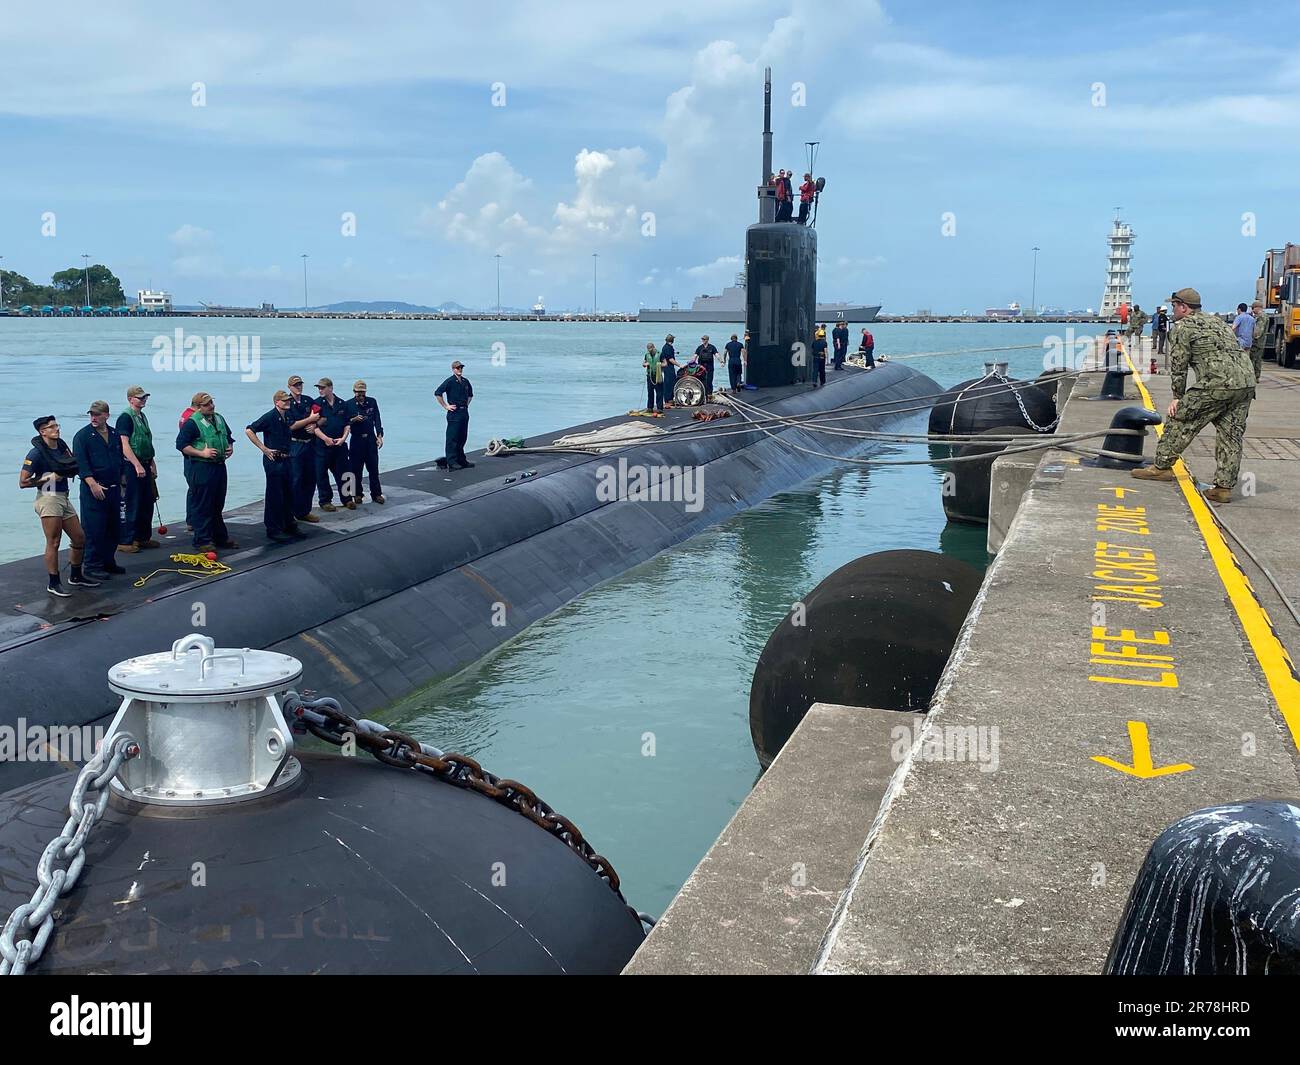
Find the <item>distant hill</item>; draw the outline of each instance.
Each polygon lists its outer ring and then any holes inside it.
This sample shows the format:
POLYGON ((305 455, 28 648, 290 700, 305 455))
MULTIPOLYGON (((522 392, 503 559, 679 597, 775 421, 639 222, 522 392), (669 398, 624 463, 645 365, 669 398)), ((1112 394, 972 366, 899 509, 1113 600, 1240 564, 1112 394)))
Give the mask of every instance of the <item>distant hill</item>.
POLYGON ((412 304, 400 301, 345 301, 322 306, 315 306, 313 310, 354 313, 365 312, 381 313, 386 312, 413 313, 436 313, 441 311, 460 312, 467 310, 454 302, 445 303, 437 307, 412 304))

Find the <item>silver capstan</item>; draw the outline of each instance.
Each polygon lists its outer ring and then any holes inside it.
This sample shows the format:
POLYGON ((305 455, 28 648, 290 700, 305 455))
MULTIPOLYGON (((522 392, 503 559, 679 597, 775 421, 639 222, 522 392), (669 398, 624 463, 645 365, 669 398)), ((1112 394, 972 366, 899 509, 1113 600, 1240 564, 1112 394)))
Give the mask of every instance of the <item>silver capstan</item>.
POLYGON ((114 665, 108 672, 109 687, 124 698, 104 742, 119 732, 128 732, 140 743, 141 755, 124 764, 112 783, 114 793, 134 801, 154 805, 190 807, 229 803, 258 798, 289 786, 301 775, 300 763, 292 757, 293 739, 282 710, 283 695, 302 677, 303 664, 291 656, 262 650, 217 648, 210 637, 193 634, 174 642, 171 651, 135 657, 114 665))

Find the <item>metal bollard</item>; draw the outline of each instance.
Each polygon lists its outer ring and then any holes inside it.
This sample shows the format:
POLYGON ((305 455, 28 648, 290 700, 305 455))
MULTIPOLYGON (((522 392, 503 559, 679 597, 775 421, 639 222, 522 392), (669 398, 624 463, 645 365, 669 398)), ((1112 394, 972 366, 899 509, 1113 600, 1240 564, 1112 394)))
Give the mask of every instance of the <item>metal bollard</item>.
MULTIPOLYGON (((1130 469, 1141 464, 1143 459, 1143 446, 1147 435, 1144 430, 1141 436, 1109 432, 1103 439, 1101 450, 1110 453, 1096 458, 1091 464, 1100 467, 1118 469, 1130 469), (1127 458, 1119 456, 1132 456, 1127 458)), ((1109 428, 1113 430, 1128 430, 1141 429, 1162 423, 1160 413, 1136 406, 1128 406, 1117 411, 1114 415, 1109 428)))
POLYGON ((1110 401, 1121 400, 1125 399, 1124 390, 1125 378, 1132 375, 1132 370, 1127 369, 1112 369, 1108 370, 1102 384, 1100 394, 1093 400, 1110 401))

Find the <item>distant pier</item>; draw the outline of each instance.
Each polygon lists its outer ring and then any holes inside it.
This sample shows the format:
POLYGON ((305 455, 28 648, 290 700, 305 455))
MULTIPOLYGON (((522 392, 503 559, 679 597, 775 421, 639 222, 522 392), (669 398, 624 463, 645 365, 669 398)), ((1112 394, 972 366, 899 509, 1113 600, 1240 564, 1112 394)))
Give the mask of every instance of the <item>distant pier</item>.
MULTIPOLYGON (((32 319, 87 318, 248 318, 293 319, 527 322, 580 323, 634 323, 640 320, 636 313, 603 312, 596 314, 551 314, 475 312, 455 313, 431 312, 357 312, 302 310, 279 310, 267 311, 256 308, 228 308, 155 310, 58 308, 52 313, 35 310, 24 314, 10 308, 0 312, 0 317, 32 319)), ((1012 324, 1065 324, 1108 325, 1117 322, 1116 318, 1084 315, 1022 316, 955 315, 888 315, 880 314, 870 324, 968 324, 989 323, 1012 324)), ((652 324, 657 326, 666 322, 657 318, 652 324)))

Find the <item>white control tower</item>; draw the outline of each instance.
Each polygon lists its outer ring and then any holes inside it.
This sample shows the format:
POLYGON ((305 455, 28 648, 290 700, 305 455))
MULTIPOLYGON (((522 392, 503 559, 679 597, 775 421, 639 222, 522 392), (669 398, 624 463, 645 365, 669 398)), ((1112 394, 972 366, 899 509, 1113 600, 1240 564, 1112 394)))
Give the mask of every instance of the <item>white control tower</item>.
POLYGON ((1121 220, 1117 211, 1108 239, 1108 256, 1107 279, 1101 303, 1100 314, 1106 316, 1115 314, 1122 303, 1132 304, 1132 246, 1135 235, 1129 225, 1121 220))

